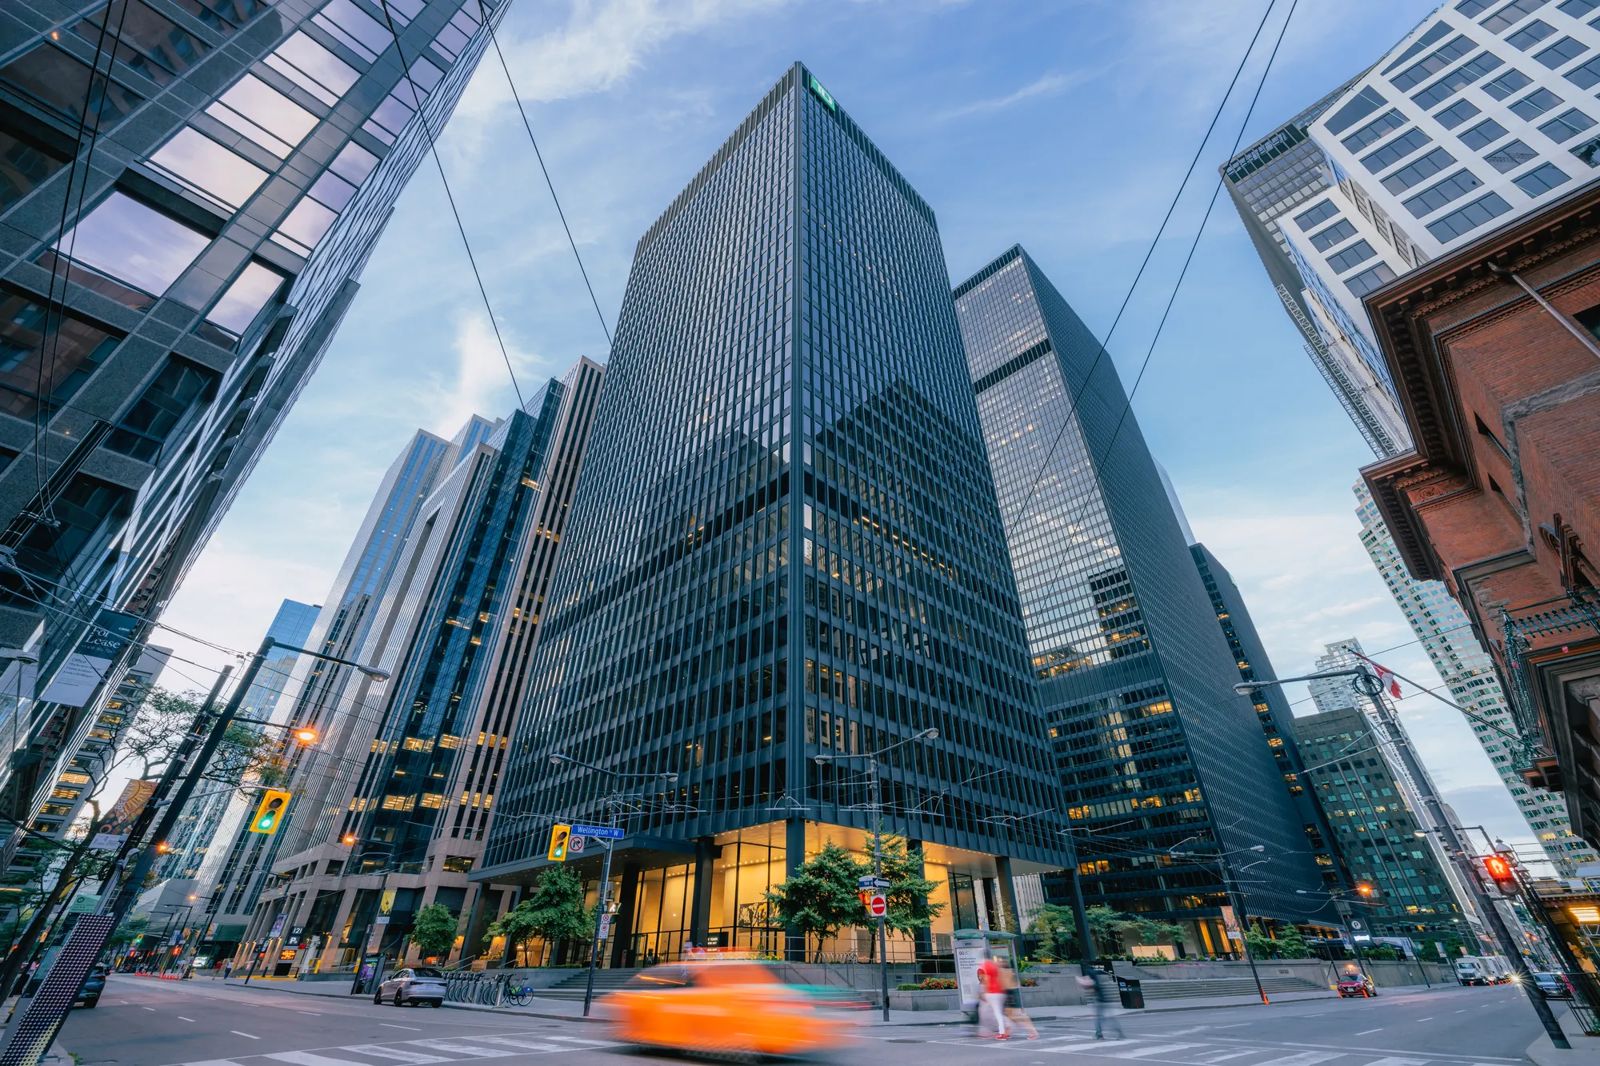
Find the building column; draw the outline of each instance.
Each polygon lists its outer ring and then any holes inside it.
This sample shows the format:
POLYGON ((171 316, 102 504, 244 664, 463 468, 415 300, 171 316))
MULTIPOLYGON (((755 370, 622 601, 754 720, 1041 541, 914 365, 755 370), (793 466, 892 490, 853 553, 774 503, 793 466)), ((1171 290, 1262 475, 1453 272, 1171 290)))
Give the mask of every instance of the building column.
MULTIPOLYGON (((792 818, 785 823, 785 880, 793 877, 796 871, 806 860, 805 850, 806 824, 802 818, 792 818)), ((782 957, 791 962, 806 962, 806 944, 804 936, 791 927, 786 927, 784 931, 785 945, 782 957)))
POLYGON ((619 893, 619 905, 612 927, 612 941, 610 949, 610 966, 614 968, 641 965, 640 960, 631 957, 631 943, 640 869, 638 863, 629 861, 623 863, 619 893))
MULTIPOLYGON (((913 932, 914 948, 914 956, 919 959, 926 958, 933 955, 931 927, 922 927, 913 932)), ((923 845, 922 840, 907 840, 906 845, 908 853, 920 856, 923 845)), ((926 876, 925 862, 919 862, 917 872, 919 876, 926 876)))
POLYGON ((321 950, 321 956, 317 964, 318 973, 323 968, 330 965, 337 966, 340 949, 341 934, 353 908, 355 895, 353 891, 347 889, 341 892, 340 904, 335 912, 334 919, 330 925, 327 938, 321 950))
POLYGON ((995 856, 996 880, 999 893, 999 902, 1003 905, 1004 920, 1009 927, 1005 931, 1020 934, 1020 913, 1018 909, 1010 858, 1006 856, 995 856))
POLYGON ((694 883, 689 938, 697 945, 704 945, 709 923, 714 850, 711 837, 695 838, 694 871, 694 883))

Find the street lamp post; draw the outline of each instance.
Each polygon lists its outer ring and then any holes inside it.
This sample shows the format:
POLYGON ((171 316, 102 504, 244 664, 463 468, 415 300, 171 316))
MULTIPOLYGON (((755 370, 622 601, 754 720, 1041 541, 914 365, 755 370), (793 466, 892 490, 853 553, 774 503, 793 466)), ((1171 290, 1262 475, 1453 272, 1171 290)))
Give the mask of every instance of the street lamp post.
MULTIPOLYGON (((938 739, 938 729, 930 728, 870 753, 841 755, 819 754, 814 757, 814 762, 819 766, 834 762, 861 760, 865 762, 872 792, 871 805, 875 814, 876 827, 873 840, 873 870, 875 879, 882 876, 882 859, 883 809, 881 800, 880 759, 887 752, 914 741, 938 739)), ((887 907, 885 913, 876 918, 883 1020, 889 1021, 887 942, 886 938, 887 907)))
MULTIPOLYGON (((1248 916, 1242 900, 1242 894, 1229 859, 1229 852, 1221 847, 1219 838, 1219 848, 1217 856, 1218 867, 1223 879, 1224 892, 1234 910, 1240 929, 1240 939, 1241 951, 1249 965, 1258 995, 1263 1005, 1270 1005, 1270 1000, 1261 981, 1254 956, 1250 950, 1247 937, 1248 929, 1248 916)), ((1265 853, 1265 845, 1257 844, 1244 850, 1256 853, 1265 853)), ((1240 869, 1244 870, 1270 860, 1264 857, 1240 869)), ((1169 853, 1194 858, 1200 857, 1192 853, 1176 852, 1169 849, 1169 853)))
POLYGON ((1086 976, 1090 974, 1095 964, 1095 948, 1087 919, 1078 856, 1071 826, 1059 831, 1065 842, 1071 871, 1070 880, 1074 899, 1075 919, 1080 947, 1080 970, 1086 976))
MULTIPOLYGON (((602 921, 607 914, 611 870, 615 840, 607 839, 604 843, 605 851, 597 894, 596 919, 591 941, 583 1011, 584 1018, 590 1014, 593 998, 595 976, 602 939, 601 934, 602 921)), ((633 779, 658 780, 669 787, 677 783, 678 774, 674 772, 648 773, 625 773, 589 764, 562 753, 550 753, 549 760, 552 765, 568 764, 593 772, 603 774, 615 780, 633 779)), ((608 810, 608 825, 615 829, 617 819, 615 809, 608 810)))

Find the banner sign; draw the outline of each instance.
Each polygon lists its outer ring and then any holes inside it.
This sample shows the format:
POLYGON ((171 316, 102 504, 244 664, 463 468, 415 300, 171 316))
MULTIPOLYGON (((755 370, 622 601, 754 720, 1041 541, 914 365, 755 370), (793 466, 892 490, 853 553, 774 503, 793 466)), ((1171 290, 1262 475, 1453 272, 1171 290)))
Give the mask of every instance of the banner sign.
POLYGON ((100 610, 95 623, 57 671, 40 697, 42 702, 52 702, 72 707, 83 707, 106 680, 114 662, 128 646, 140 623, 135 616, 111 610, 100 610))

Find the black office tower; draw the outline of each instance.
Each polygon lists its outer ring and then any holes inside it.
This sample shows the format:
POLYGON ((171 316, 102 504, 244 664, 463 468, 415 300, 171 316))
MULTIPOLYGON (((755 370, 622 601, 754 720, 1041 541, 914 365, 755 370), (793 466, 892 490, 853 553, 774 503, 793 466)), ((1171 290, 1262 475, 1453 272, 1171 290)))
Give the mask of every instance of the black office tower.
MULTIPOLYGON (((1021 248, 1015 246, 955 289, 956 302, 1027 627, 1033 664, 1068 795, 1069 814, 1089 902, 1171 921, 1193 922, 1189 950, 1228 952, 1217 921, 1225 904, 1224 867, 1236 881, 1234 904, 1254 916, 1299 921, 1312 909, 1295 890, 1321 890, 1301 827, 1248 699, 1232 691, 1240 676, 1112 362, 1070 307, 1021 248)), ((1063 878, 1046 878, 1046 893, 1057 900, 1068 897, 1063 878)))
MULTIPOLYGON (((1038 871, 1062 864, 1051 820, 1060 796, 1027 664, 1026 645, 933 212, 814 77, 796 64, 638 242, 594 431, 532 668, 534 689, 500 796, 481 879, 527 881, 544 862, 549 822, 617 818, 629 834, 615 855, 622 909, 612 957, 673 956, 684 938, 770 949, 779 942, 763 894, 827 839, 858 849, 876 820, 864 755, 906 740, 881 760, 883 827, 921 843, 944 909, 932 941, 1006 899, 1015 859, 1038 871), (679 774, 674 787, 549 761, 556 752, 610 772, 679 774)), ((582 860, 591 880, 599 865, 591 847, 582 860)))

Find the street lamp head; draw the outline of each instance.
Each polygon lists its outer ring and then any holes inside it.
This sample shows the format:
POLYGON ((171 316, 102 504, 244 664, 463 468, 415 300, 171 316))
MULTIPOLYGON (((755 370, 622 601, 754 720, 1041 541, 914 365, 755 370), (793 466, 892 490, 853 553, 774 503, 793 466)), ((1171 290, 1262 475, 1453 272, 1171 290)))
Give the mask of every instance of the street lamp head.
POLYGON ((553 752, 548 757, 551 765, 560 765, 572 761, 570 757, 563 753, 553 752))
POLYGON ((813 756, 814 763, 819 766, 826 765, 830 760, 828 756, 821 754, 813 756))
POLYGON ((319 732, 314 727, 301 727, 293 731, 293 739, 302 746, 314 746, 320 738, 319 732))
POLYGON ((662 779, 668 786, 672 786, 676 785, 679 779, 679 774, 676 772, 665 772, 660 775, 662 779))
POLYGON ((1265 851, 1266 849, 1265 845, 1261 844, 1256 844, 1247 849, 1252 852, 1261 853, 1265 851))
POLYGON ((1234 685, 1232 690, 1241 695, 1253 695, 1260 686, 1255 683, 1249 682, 1242 682, 1234 685))
POLYGON ((361 672, 374 681, 383 682, 390 680, 392 676, 391 672, 383 669, 369 666, 359 666, 358 668, 361 672))
POLYGON ((924 739, 928 740, 937 739, 940 735, 938 729, 930 727, 917 734, 916 739, 924 739))

